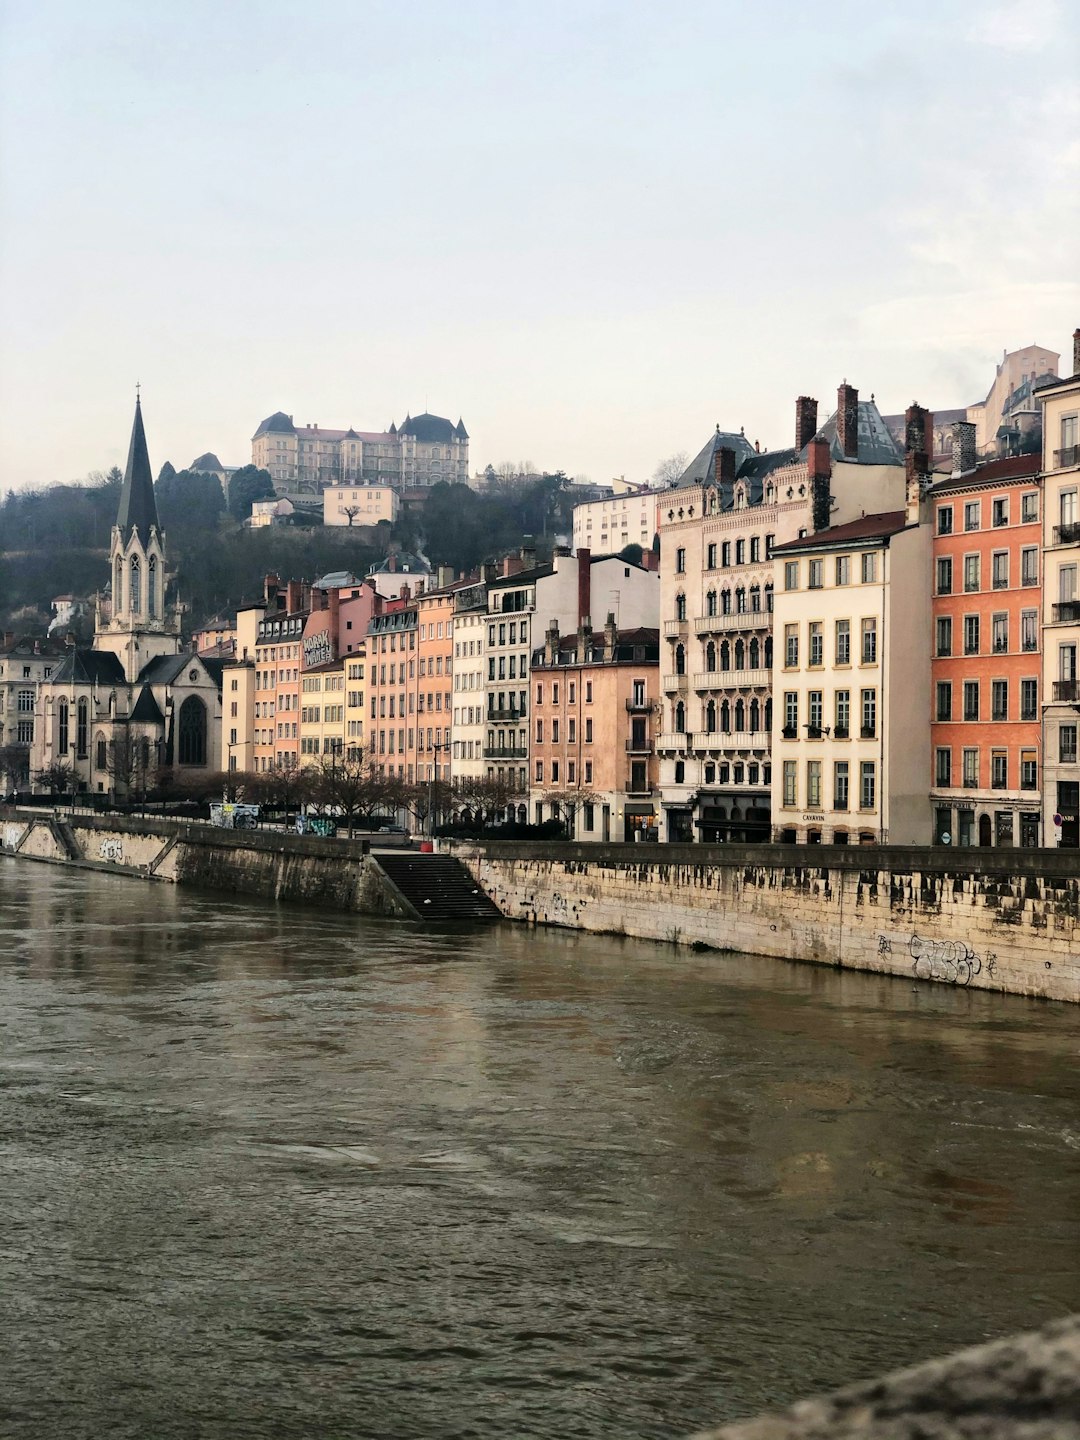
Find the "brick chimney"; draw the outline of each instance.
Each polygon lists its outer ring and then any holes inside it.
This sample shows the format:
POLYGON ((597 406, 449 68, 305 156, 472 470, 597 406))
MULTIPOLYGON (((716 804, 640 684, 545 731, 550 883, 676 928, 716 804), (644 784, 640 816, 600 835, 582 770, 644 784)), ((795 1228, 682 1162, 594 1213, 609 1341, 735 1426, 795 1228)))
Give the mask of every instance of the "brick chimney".
POLYGON ((807 463, 812 503, 812 525, 815 533, 828 528, 831 517, 831 456, 828 439, 820 436, 813 436, 807 445, 807 463))
POLYGON ((558 657, 560 634, 557 620, 551 620, 545 634, 544 654, 546 663, 550 665, 555 664, 558 657))
POLYGON ((615 651, 618 641, 618 632, 614 612, 608 612, 604 629, 604 657, 607 662, 614 659, 615 651))
POLYGON ((335 589, 329 592, 328 596, 329 606, 329 628, 333 644, 335 656, 338 651, 340 628, 340 592, 335 589))
POLYGON ((1073 333, 1073 373, 1074 377, 1080 376, 1080 328, 1076 328, 1073 333))
POLYGON ((579 627, 586 622, 591 623, 591 550, 582 546, 577 552, 577 614, 579 627))
POLYGON ((795 449, 801 452, 817 431, 817 421, 818 405, 816 399, 808 396, 798 396, 796 404, 795 449))
POLYGON ((858 391, 845 381, 838 387, 837 406, 837 436, 843 459, 858 459, 858 391))
POLYGON ((521 550, 521 557, 523 564, 523 568, 528 569, 534 568, 536 564, 536 547, 534 538, 530 535, 524 535, 521 550))
POLYGON ((905 412, 905 456, 914 457, 916 468, 921 475, 927 473, 929 467, 930 443, 932 432, 932 418, 925 408, 914 402, 905 412))
POLYGON ((714 458, 714 468, 715 478, 718 485, 733 485, 736 477, 736 455, 734 450, 728 447, 722 446, 716 450, 714 458))
POLYGON ((973 422, 959 421, 952 425, 952 449, 953 475, 968 474, 976 468, 976 426, 973 422))

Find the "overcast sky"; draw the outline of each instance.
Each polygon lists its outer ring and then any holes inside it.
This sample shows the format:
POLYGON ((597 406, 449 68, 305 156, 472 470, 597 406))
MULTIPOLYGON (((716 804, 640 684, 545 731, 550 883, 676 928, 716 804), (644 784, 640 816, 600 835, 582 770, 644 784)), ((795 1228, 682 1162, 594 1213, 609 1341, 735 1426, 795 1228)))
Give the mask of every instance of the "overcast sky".
POLYGON ((773 448, 791 443, 796 394, 816 394, 826 415, 845 377, 892 412, 916 400, 942 409, 983 397, 1002 351, 1036 341, 1071 357, 1071 333, 1080 320, 1080 4, 830 0, 618 0, 447 0, 443 3, 219 0, 0 0, 0 489, 75 478, 125 459, 136 380, 141 380, 152 464, 184 465, 209 448, 230 464, 246 463, 257 421, 280 408, 300 422, 377 430, 425 409, 466 421, 473 469, 510 459, 593 477, 646 478, 665 455, 699 449, 717 421, 773 448))

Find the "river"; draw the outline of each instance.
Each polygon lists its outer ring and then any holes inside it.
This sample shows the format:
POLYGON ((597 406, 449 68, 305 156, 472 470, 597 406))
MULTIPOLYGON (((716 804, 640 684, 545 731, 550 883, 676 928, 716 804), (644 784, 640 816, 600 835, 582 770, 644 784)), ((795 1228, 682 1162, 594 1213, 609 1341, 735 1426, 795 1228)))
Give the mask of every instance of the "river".
POLYGON ((239 1440, 243 1437, 478 1437, 671 1437, 1080 1309, 1080 1009, 942 986, 509 925, 456 936, 6 859, 0 859, 0 1433, 7 1437, 239 1440))

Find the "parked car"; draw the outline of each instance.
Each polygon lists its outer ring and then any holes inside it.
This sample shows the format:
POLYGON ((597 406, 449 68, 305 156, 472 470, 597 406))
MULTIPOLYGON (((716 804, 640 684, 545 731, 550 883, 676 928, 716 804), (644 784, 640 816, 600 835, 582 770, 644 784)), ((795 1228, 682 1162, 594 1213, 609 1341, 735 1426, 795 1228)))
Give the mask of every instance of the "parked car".
POLYGON ((385 835, 396 835, 408 838, 408 832, 403 826, 396 824, 385 824, 380 826, 377 833, 385 835))

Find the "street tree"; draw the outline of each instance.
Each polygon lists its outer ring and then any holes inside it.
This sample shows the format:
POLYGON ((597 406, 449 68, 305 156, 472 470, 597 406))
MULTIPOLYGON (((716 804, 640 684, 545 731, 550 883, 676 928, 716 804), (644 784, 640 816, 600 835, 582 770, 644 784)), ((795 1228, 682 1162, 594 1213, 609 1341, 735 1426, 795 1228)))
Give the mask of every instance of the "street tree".
POLYGON ((585 806, 600 804, 602 797, 590 789, 578 786, 566 786, 545 791, 543 801, 551 808, 553 817, 562 820, 566 825, 568 838, 573 839, 577 832, 577 822, 585 806))

